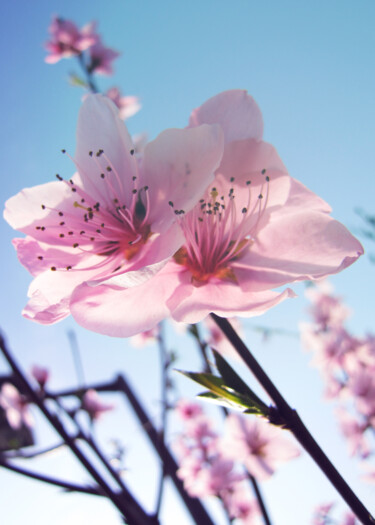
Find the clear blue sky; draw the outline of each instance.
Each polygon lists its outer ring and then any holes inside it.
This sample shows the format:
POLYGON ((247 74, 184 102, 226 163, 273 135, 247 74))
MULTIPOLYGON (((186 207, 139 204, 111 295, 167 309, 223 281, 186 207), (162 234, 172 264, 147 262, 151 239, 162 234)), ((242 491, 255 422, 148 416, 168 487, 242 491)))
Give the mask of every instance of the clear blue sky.
MULTIPOLYGON (((52 180, 57 172, 68 178, 73 172, 73 165, 59 153, 62 147, 74 153, 76 120, 81 101, 81 90, 68 86, 67 74, 78 69, 73 60, 65 60, 53 66, 45 64, 43 44, 48 37, 47 28, 54 13, 81 25, 96 19, 105 43, 123 53, 115 63, 114 78, 97 77, 102 91, 115 84, 126 93, 141 96, 143 111, 128 121, 131 134, 146 131, 151 139, 167 127, 185 127, 190 111, 209 97, 225 89, 244 88, 255 97, 264 115, 265 139, 275 145, 291 174, 332 204, 334 216, 355 233, 362 224, 353 211, 358 206, 374 213, 375 176, 373 160, 375 129, 375 38, 374 34, 375 2, 340 0, 308 2, 293 1, 205 0, 188 2, 140 0, 81 1, 22 0, 3 3, 0 27, 2 58, 1 103, 1 202, 23 188, 52 180)), ((91 381, 110 378, 118 370, 126 371, 137 385, 141 371, 149 388, 141 393, 151 412, 158 413, 158 380, 155 376, 156 349, 133 350, 125 340, 114 340, 83 331, 70 319, 51 327, 38 326, 20 317, 30 277, 17 260, 10 242, 15 234, 4 221, 0 223, 2 244, 0 322, 18 359, 26 369, 35 362, 52 368, 54 388, 77 384, 66 335, 68 328, 77 330, 87 377, 91 381), (151 363, 145 372, 144 361, 151 363)), ((316 372, 307 366, 308 357, 301 352, 297 341, 275 339, 266 345, 249 329, 256 323, 296 330, 298 322, 305 317, 306 302, 301 298, 279 306, 261 318, 247 324, 248 341, 291 403, 296 404, 306 422, 368 504, 373 504, 371 489, 360 484, 354 465, 345 459, 345 448, 338 438, 329 405, 321 408, 321 384, 316 372)), ((4 523, 50 525, 66 523, 103 523, 102 504, 91 499, 60 494, 55 489, 22 480, 15 475, 0 471, 2 517, 4 523), (91 513, 89 519, 71 517, 79 511, 91 513)), ((314 504, 338 498, 307 459, 301 459, 263 487, 277 525, 307 525, 314 504), (298 512, 293 507, 296 501, 301 502, 298 512)), ((339 294, 344 296, 355 313, 350 326, 358 333, 373 329, 375 269, 365 255, 359 262, 332 280, 339 294)), ((180 368, 198 368, 198 362, 180 341, 180 368)), ((146 461, 141 465, 131 459, 134 479, 139 491, 145 478, 146 461)), ((143 461, 129 435, 129 454, 143 461)), ((76 475, 75 466, 67 465, 67 477, 76 475)), ((165 525, 176 523, 174 516, 165 517, 165 525)), ((106 523, 117 524, 114 512, 106 523)), ((60 475, 65 464, 56 462, 60 475)), ((195 390, 181 382, 181 389, 195 390)), ((302 285, 294 289, 302 295, 302 285)), ((40 438, 48 439, 47 429, 40 438)), ((49 470, 47 459, 42 468, 49 470)))

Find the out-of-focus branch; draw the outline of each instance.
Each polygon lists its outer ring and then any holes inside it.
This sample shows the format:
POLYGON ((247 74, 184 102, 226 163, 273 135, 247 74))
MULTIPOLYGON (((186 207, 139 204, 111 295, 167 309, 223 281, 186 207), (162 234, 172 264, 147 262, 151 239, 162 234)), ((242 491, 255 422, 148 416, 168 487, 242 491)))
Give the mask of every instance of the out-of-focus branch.
POLYGON ((63 481, 53 477, 41 474, 23 468, 13 464, 6 460, 0 457, 0 465, 5 468, 12 471, 33 479, 45 482, 49 484, 57 486, 62 488, 67 491, 72 492, 78 492, 91 495, 103 496, 104 492, 98 487, 83 486, 69 482, 63 481))

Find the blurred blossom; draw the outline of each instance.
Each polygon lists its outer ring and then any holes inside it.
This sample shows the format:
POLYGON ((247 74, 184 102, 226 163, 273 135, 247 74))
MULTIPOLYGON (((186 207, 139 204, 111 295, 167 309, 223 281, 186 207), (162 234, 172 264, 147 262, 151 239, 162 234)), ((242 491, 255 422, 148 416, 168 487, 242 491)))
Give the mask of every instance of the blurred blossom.
POLYGON ((48 369, 34 364, 31 370, 31 374, 38 383, 42 390, 43 388, 44 390, 45 385, 48 380, 50 375, 48 369))
POLYGON ((201 406, 196 403, 191 401, 187 399, 181 399, 176 403, 175 411, 180 418, 185 421, 193 419, 194 421, 197 416, 200 416, 203 412, 201 406))
MULTIPOLYGON (((337 407, 335 412, 343 435, 346 439, 351 454, 361 460, 370 459, 375 453, 373 441, 369 439, 375 427, 375 337, 369 333, 364 337, 357 337, 351 334, 345 326, 348 310, 337 297, 332 294, 332 289, 325 288, 324 292, 318 289, 309 290, 307 295, 313 304, 309 311, 313 317, 313 323, 301 325, 301 336, 304 346, 313 351, 312 364, 318 368, 324 381, 326 397, 336 401, 337 407)), ((353 516, 348 515, 340 525, 350 525, 355 522, 353 516)), ((369 472, 374 468, 367 465, 369 472)))
POLYGON ((229 492, 223 496, 229 513, 230 518, 240 520, 241 525, 255 525, 259 523, 260 513, 258 504, 249 493, 248 484, 242 483, 234 483, 229 492))
POLYGON ((340 521, 339 525, 354 525, 358 524, 359 525, 359 523, 356 519, 355 515, 353 513, 349 512, 347 512, 344 517, 342 521, 340 521))
POLYGON ((95 31, 97 25, 93 22, 85 26, 80 31, 73 22, 59 17, 54 17, 49 28, 49 32, 51 36, 50 41, 46 42, 45 46, 49 54, 44 60, 48 63, 53 64, 64 58, 68 58, 72 56, 79 55, 97 42, 99 38, 95 31))
POLYGON ((329 525, 327 524, 331 522, 329 515, 334 506, 334 503, 330 503, 326 504, 322 504, 317 507, 314 511, 313 519, 312 521, 312 525, 329 525))
POLYGON ((350 310, 345 306, 340 298, 333 295, 332 292, 332 286, 326 281, 319 282, 314 286, 308 287, 305 292, 306 297, 310 300, 312 304, 310 308, 310 312, 314 321, 319 327, 321 329, 325 330, 328 326, 333 327, 337 325, 341 325, 350 315, 350 310))
POLYGON ((21 428, 23 424, 29 427, 33 427, 34 421, 29 411, 27 398, 19 393, 19 391, 10 383, 4 383, 0 392, 0 405, 4 410, 10 426, 16 430, 21 428))
POLYGON ((109 98, 115 103, 119 110, 119 115, 120 119, 124 120, 134 115, 141 109, 141 105, 138 97, 134 96, 122 96, 120 90, 116 87, 112 87, 104 94, 109 98))
POLYGON ((245 416, 229 415, 226 419, 226 437, 222 443, 222 451, 224 455, 235 460, 242 462, 250 473, 257 479, 264 480, 270 477, 274 472, 277 466, 300 455, 300 449, 286 436, 284 431, 274 426, 269 423, 254 416, 245 416))
POLYGON ((89 48, 90 62, 88 66, 88 71, 91 73, 107 75, 113 75, 112 63, 116 58, 120 56, 120 53, 110 48, 104 46, 99 38, 94 45, 89 48))
POLYGON ((148 344, 152 344, 152 343, 156 342, 159 335, 159 325, 155 326, 155 327, 135 335, 131 337, 130 338, 129 340, 132 346, 140 348, 148 344))
POLYGON ((107 404, 102 401, 98 393, 93 389, 88 389, 84 395, 82 401, 82 410, 86 411, 89 415, 91 420, 96 420, 100 418, 103 413, 113 410, 114 406, 113 404, 107 404))
POLYGON ((364 434, 367 426, 366 423, 360 422, 346 410, 342 407, 338 407, 336 410, 336 415, 338 419, 343 435, 347 438, 350 451, 350 455, 359 455, 363 458, 367 457, 370 453, 370 449, 368 441, 364 434))

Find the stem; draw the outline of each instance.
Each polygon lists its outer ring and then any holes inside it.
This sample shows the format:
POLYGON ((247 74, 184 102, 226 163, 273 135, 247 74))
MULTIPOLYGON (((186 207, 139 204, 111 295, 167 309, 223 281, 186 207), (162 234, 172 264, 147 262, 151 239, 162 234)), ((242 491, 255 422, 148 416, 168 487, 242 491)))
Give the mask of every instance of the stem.
POLYGON ((166 474, 166 462, 164 454, 165 452, 165 438, 167 418, 167 379, 168 381, 167 372, 168 365, 167 358, 167 353, 164 341, 164 336, 162 328, 162 322, 159 325, 159 333, 157 338, 158 342, 161 372, 161 402, 162 406, 161 429, 159 433, 162 446, 161 457, 162 466, 156 502, 156 506, 154 515, 158 516, 161 508, 164 485, 166 474))
POLYGON ((22 449, 15 451, 8 451, 2 454, 6 460, 11 459, 32 459, 39 456, 55 451, 65 446, 64 442, 49 447, 31 452, 26 452, 22 449))
POLYGON ((97 87, 92 78, 92 75, 88 69, 85 63, 83 53, 80 53, 77 57, 82 70, 85 74, 87 82, 88 85, 92 93, 98 93, 99 91, 97 87))
POLYGON ((155 523, 144 511, 138 512, 137 505, 132 505, 131 502, 124 502, 118 493, 114 492, 82 452, 75 442, 75 439, 70 436, 61 422, 55 414, 51 413, 44 403, 30 385, 16 362, 6 347, 3 337, 0 334, 0 348, 12 369, 15 375, 22 385, 30 400, 37 405, 46 418, 69 447, 73 453, 95 480, 102 489, 106 495, 119 510, 124 518, 126 519, 129 525, 145 525, 149 523, 155 523))
POLYGON ((295 410, 291 408, 271 380, 267 375, 227 320, 212 313, 211 316, 216 323, 231 343, 250 370, 274 402, 280 415, 285 421, 288 427, 302 446, 309 454, 333 485, 357 517, 364 525, 373 525, 375 521, 369 512, 342 477, 314 439, 295 410))
POLYGON ((76 335, 73 330, 69 330, 67 333, 73 357, 75 369, 76 370, 78 385, 83 388, 85 384, 84 372, 79 348, 76 335))

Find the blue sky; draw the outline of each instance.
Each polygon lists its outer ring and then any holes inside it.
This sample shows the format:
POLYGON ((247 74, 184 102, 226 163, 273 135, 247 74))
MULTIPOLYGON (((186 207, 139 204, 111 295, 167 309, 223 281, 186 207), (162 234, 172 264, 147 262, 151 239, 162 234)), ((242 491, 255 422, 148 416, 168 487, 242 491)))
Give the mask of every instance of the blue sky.
MULTIPOLYGON (((183 2, 141 0, 133 3, 127 0, 64 2, 41 0, 34 2, 21 0, 3 5, 0 26, 3 69, 1 95, 2 131, 0 145, 2 162, 0 191, 2 202, 23 188, 53 180, 56 172, 68 178, 74 171, 71 162, 60 154, 61 147, 74 152, 76 122, 83 92, 68 85, 67 75, 78 68, 73 60, 65 60, 53 66, 45 64, 43 44, 48 38, 47 28, 54 13, 73 20, 80 26, 95 19, 105 44, 123 53, 115 63, 114 78, 97 77, 102 91, 116 84, 126 93, 141 96, 143 110, 127 122, 131 133, 147 132, 151 139, 167 127, 184 127, 192 109, 220 91, 235 88, 247 89, 261 107, 265 124, 265 139, 275 145, 290 173, 329 202, 334 215, 356 234, 362 223, 353 211, 358 206, 373 213, 375 190, 373 156, 375 135, 374 2, 339 0, 308 2, 271 0, 266 2, 210 0, 183 2)), ((21 317, 30 277, 18 262, 10 240, 16 235, 4 221, 0 225, 2 240, 0 322, 18 359, 26 369, 36 362, 52 368, 54 388, 77 384, 66 335, 67 330, 76 329, 88 381, 110 379, 117 370, 127 371, 136 386, 142 374, 142 396, 151 412, 158 414, 158 379, 153 372, 157 364, 156 348, 135 350, 124 340, 115 340, 90 333, 76 326, 71 319, 50 327, 37 326, 21 317), (145 360, 151 364, 145 371, 145 360)), ((274 339, 265 345, 251 330, 251 325, 260 324, 296 330, 298 322, 305 318, 306 302, 301 298, 281 305, 261 318, 246 324, 246 336, 259 358, 291 403, 296 405, 326 450, 334 455, 338 465, 369 504, 371 489, 360 484, 354 465, 345 459, 345 449, 337 434, 330 407, 321 403, 322 386, 316 372, 307 366, 309 357, 302 353, 296 340, 274 339)), ((4 522, 17 524, 26 521, 42 525, 72 522, 74 513, 87 511, 88 515, 111 512, 105 504, 77 496, 59 494, 56 489, 22 480, 15 475, 0 471, 0 481, 6 488, 1 499, 4 522), (10 502, 10 496, 22 497, 22 506, 10 502)), ((313 504, 334 499, 339 500, 308 460, 302 459, 264 487, 276 524, 307 525, 313 504), (301 509, 292 508, 296 500, 301 501, 301 509), (302 490, 301 477, 307 485, 302 490)), ((352 267, 332 279, 338 293, 344 297, 354 312, 350 327, 359 334, 373 329, 375 269, 366 255, 352 267)), ((200 363, 182 341, 172 339, 169 344, 180 345, 180 368, 197 369, 200 363)), ((146 477, 147 465, 132 460, 134 481, 139 491, 146 477)), ((67 468, 67 476, 76 474, 75 467, 56 461, 57 469, 67 468)), ((142 455, 134 445, 128 444, 134 457, 142 462, 142 455)), ((180 389, 193 396, 194 388, 181 382, 180 389)), ((118 522, 114 511, 106 516, 109 524, 118 522)), ((296 291, 303 297, 303 286, 296 286, 296 291)), ((165 523, 176 523, 170 517, 166 514, 165 523)), ((362 239, 367 251, 375 250, 362 239)), ((41 437, 49 440, 47 428, 41 437)), ((42 466, 48 472, 47 459, 42 466)))

